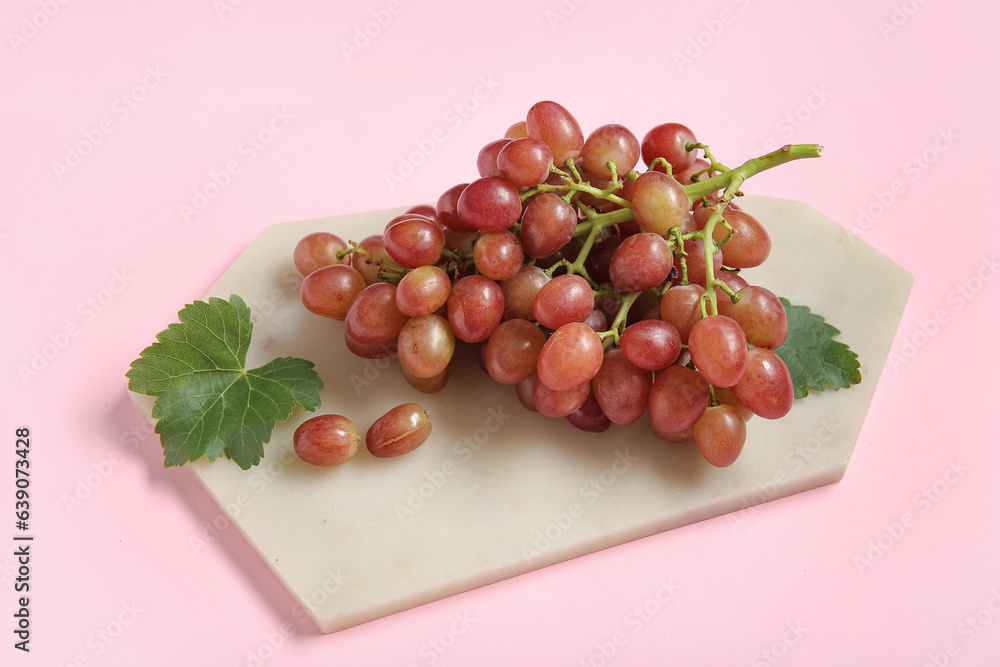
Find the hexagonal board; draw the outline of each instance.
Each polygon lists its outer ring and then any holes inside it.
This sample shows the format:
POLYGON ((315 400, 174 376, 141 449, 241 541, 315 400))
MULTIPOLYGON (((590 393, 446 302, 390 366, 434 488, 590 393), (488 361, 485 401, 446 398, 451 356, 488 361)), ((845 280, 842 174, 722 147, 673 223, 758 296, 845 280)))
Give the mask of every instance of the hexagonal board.
MULTIPOLYGON (((750 420, 746 447, 736 464, 721 470, 706 464, 692 445, 667 444, 652 435, 646 419, 599 434, 579 432, 565 420, 552 420, 522 409, 511 387, 497 384, 479 369, 470 350, 459 351, 449 385, 438 394, 420 395, 400 377, 396 361, 355 358, 343 345, 344 324, 308 313, 298 301, 299 278, 291 261, 294 245, 307 233, 326 229, 353 241, 379 232, 397 209, 276 225, 263 230, 205 296, 241 295, 251 307, 255 326, 247 363, 252 368, 280 355, 312 359, 326 384, 319 413, 335 412, 352 418, 362 434, 377 417, 396 404, 417 401, 430 413, 434 431, 424 446, 398 459, 377 460, 363 450, 349 463, 334 469, 317 469, 295 459, 291 434, 310 414, 297 410, 287 422, 276 427, 260 467, 245 472, 228 460, 190 464, 191 470, 258 553, 324 632, 332 632, 562 561, 839 480, 845 472, 910 291, 912 275, 804 203, 747 196, 739 204, 764 222, 773 239, 772 255, 763 266, 746 271, 744 277, 826 317, 860 358, 863 382, 845 391, 814 393, 796 402, 790 415, 778 421, 750 420)), ((148 396, 132 395, 138 407, 149 418, 152 402, 148 396)))

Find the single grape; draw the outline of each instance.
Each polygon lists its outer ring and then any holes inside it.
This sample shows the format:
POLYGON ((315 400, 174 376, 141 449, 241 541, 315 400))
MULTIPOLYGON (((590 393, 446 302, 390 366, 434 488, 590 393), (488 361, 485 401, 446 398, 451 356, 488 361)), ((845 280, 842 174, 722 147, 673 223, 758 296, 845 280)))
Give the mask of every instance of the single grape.
POLYGON ((580 408, 586 401, 591 391, 590 382, 586 381, 578 385, 568 387, 564 389, 554 389, 544 384, 537 376, 532 384, 532 403, 537 411, 548 417, 555 418, 566 417, 580 408))
POLYGON ((625 328, 620 337, 619 346, 627 358, 639 368, 647 370, 660 370, 675 362, 681 350, 681 338, 679 332, 672 324, 656 319, 648 319, 634 324, 625 328))
POLYGON ((452 364, 449 363, 443 372, 435 376, 428 378, 423 378, 415 375, 408 370, 404 365, 400 364, 399 367, 401 374, 410 386, 420 392, 429 394, 441 391, 447 384, 451 375, 452 364))
POLYGON ((326 414, 309 418, 297 427, 293 435, 293 449, 300 459, 313 465, 326 467, 340 465, 350 460, 356 454, 360 438, 352 421, 342 415, 326 414))
POLYGON ((592 388, 586 400, 578 409, 566 417, 571 424, 582 431, 597 433, 602 433, 610 428, 612 421, 603 413, 592 388))
POLYGON ((351 264, 350 255, 337 259, 337 252, 346 250, 348 246, 340 237, 328 232, 317 232, 306 235, 298 242, 293 253, 293 261, 300 274, 304 277, 324 266, 339 264, 351 264))
POLYGON ((595 308, 592 312, 583 322, 585 324, 597 333, 608 331, 609 325, 606 315, 599 309, 595 308))
POLYGON ((641 152, 643 160, 648 167, 657 158, 661 157, 671 164, 675 172, 682 171, 690 167, 697 157, 694 150, 689 151, 685 148, 687 143, 697 143, 692 131, 684 125, 670 122, 658 125, 647 132, 641 143, 641 152))
POLYGON ((584 267, 590 277, 598 284, 611 283, 610 270, 613 257, 618 248, 628 237, 623 235, 613 235, 598 241, 594 244, 584 263, 584 267))
POLYGON ((520 239, 525 253, 531 257, 537 258, 548 257, 565 246, 572 238, 577 225, 577 216, 572 206, 554 193, 543 193, 530 201, 525 208, 521 220, 520 239))
POLYGON ((358 295, 350 307, 345 318, 346 330, 354 340, 362 344, 381 343, 396 337, 409 318, 398 310, 395 299, 396 286, 389 283, 376 283, 366 287, 358 295))
POLYGON ((479 342, 489 337, 501 321, 504 310, 504 298, 502 290, 495 281, 480 275, 470 275, 461 278, 453 285, 447 303, 447 315, 455 335, 460 340, 471 343, 479 342))
POLYGON ((437 215, 436 206, 429 204, 418 204, 411 207, 405 211, 405 214, 414 214, 423 216, 431 219, 437 221, 437 215))
POLYGON ((545 181, 548 176, 553 163, 552 152, 548 145, 540 139, 529 137, 513 140, 502 147, 497 156, 497 163, 501 176, 506 180, 516 186, 524 187, 537 185, 545 181))
POLYGON ((581 322, 571 322, 560 327, 548 338, 539 355, 537 363, 537 370, 540 381, 550 388, 557 390, 566 390, 589 381, 596 375, 603 361, 603 347, 597 333, 581 322))
POLYGON ((739 402, 755 414, 767 419, 778 419, 786 415, 791 409, 794 399, 794 386, 788 368, 780 357, 772 351, 764 348, 750 348, 747 371, 743 378, 732 387, 733 393, 739 402))
POLYGON ((709 407, 694 425, 694 437, 696 445, 703 456, 709 463, 717 467, 727 467, 736 461, 743 449, 746 438, 746 424, 735 407, 725 404, 709 407))
POLYGON ((552 151, 554 164, 561 168, 567 159, 580 157, 584 144, 584 137, 579 124, 569 111, 557 103, 550 101, 543 101, 533 105, 527 113, 526 122, 527 136, 539 139, 546 143, 552 151))
POLYGON ((425 442, 431 433, 431 424, 428 413, 416 403, 405 403, 390 410, 373 423, 366 433, 366 446, 370 453, 379 458, 389 458, 409 453, 425 442))
POLYGON ((512 140, 508 138, 503 138, 491 142, 485 145, 480 151, 477 158, 477 169, 481 177, 497 177, 502 175, 497 163, 497 157, 502 148, 511 142, 512 140))
POLYGON ((513 139, 522 138, 528 136, 527 134, 526 121, 518 121, 510 126, 506 131, 504 135, 505 138, 513 139))
POLYGON ((592 380, 591 386, 603 413, 614 423, 623 425, 632 423, 638 420, 646 410, 653 381, 653 372, 641 369, 630 362, 621 349, 611 349, 604 353, 602 366, 592 380))
MULTIPOLYGON (((767 258, 771 249, 771 240, 765 228, 757 219, 743 211, 734 209, 730 207, 724 212, 724 218, 734 230, 733 234, 721 249, 723 263, 727 266, 738 268, 751 268, 761 265, 767 258)), ((729 232, 722 224, 717 224, 713 231, 713 237, 717 243, 726 238, 729 232)))
POLYGON ((640 148, 639 141, 631 131, 619 124, 608 124, 599 127, 585 140, 581 155, 587 166, 588 181, 591 177, 598 179, 609 180, 613 177, 607 162, 615 161, 617 174, 622 178, 636 165, 640 156, 640 148))
MULTIPOLYGON (((705 252, 704 242, 700 239, 689 239, 683 243, 686 254, 684 258, 686 263, 687 271, 687 278, 690 283, 705 287, 707 277, 706 273, 705 252)), ((723 263, 721 250, 718 250, 713 256, 713 273, 720 271, 723 263)))
POLYGON ((458 201, 469 183, 462 183, 451 187, 440 196, 437 202, 436 209, 438 222, 444 227, 459 232, 472 232, 477 230, 463 222, 458 213, 458 201))
POLYGON ((465 188, 458 199, 457 210, 459 218, 469 228, 481 231, 497 231, 510 228, 519 218, 522 210, 520 196, 515 186, 502 178, 494 177, 476 179, 465 188))
POLYGON ((676 364, 668 367, 658 374, 652 385, 649 398, 649 411, 650 421, 654 431, 659 434, 673 434, 682 432, 692 427, 708 406, 710 395, 709 385, 699 372, 676 364))
POLYGON ((309 311, 322 316, 343 320, 353 302, 365 287, 365 282, 360 273, 351 266, 340 264, 334 264, 317 269, 304 278, 300 287, 300 297, 303 304, 309 311))
POLYGON ((489 338, 486 345, 484 360, 487 372, 493 379, 502 384, 516 384, 535 374, 538 357, 546 341, 546 335, 536 326, 525 319, 509 319, 501 323, 489 338))
POLYGON ((673 264, 673 256, 668 244, 660 235, 646 232, 627 237, 619 246, 612 257, 609 273, 611 281, 618 290, 625 292, 643 291, 663 283, 669 274, 673 264))
POLYGON ((363 251, 350 254, 352 266, 362 275, 366 284, 371 284, 379 282, 379 266, 377 262, 381 260, 392 261, 385 248, 382 234, 367 236, 357 246, 363 251))
POLYGON ((412 317, 433 313, 446 304, 451 288, 451 282, 447 274, 437 266, 421 266, 406 273, 397 285, 396 295, 396 304, 399 310, 406 315, 412 317))
POLYGON ((444 243, 444 236, 440 227, 430 219, 411 217, 397 222, 387 229, 383 235, 383 241, 386 251, 394 261, 404 267, 409 268, 435 264, 440 258, 444 243))
POLYGON ((634 183, 632 196, 633 212, 638 226, 644 231, 662 235, 672 227, 682 225, 687 218, 690 205, 682 186, 670 176, 656 171, 642 173, 634 183))
POLYGON ((515 276, 523 265, 523 253, 521 244, 517 237, 510 230, 503 230, 492 232, 483 232, 475 244, 473 255, 476 268, 482 275, 497 281, 507 280, 515 276))
POLYGON ((573 274, 564 274, 553 278, 540 289, 533 304, 533 318, 547 328, 556 329, 570 322, 584 322, 594 309, 595 303, 593 290, 588 282, 580 276, 573 274))
POLYGON ((758 286, 747 286, 738 291, 740 298, 736 303, 730 302, 726 309, 729 316, 741 326, 746 335, 748 343, 756 347, 775 349, 783 343, 787 334, 787 315, 779 298, 766 288, 758 286))
POLYGON ((693 326, 702 319, 699 301, 706 290, 700 285, 693 284, 671 287, 664 292, 660 303, 662 320, 674 326, 678 332, 681 342, 686 344, 693 326))
POLYGON ((695 365, 707 381, 715 386, 730 387, 737 383, 746 374, 748 357, 746 336, 738 323, 734 320, 722 315, 712 315, 699 321, 692 327, 688 342, 690 354, 695 365))
POLYGON ((409 319, 403 326, 398 335, 398 351, 400 363, 416 376, 424 378, 430 378, 441 374, 450 363, 455 350, 455 338, 448 320, 436 314, 428 314, 409 319))
POLYGON ((517 319, 534 320, 533 308, 535 299, 539 291, 550 279, 541 268, 534 266, 522 266, 516 275, 509 279, 502 281, 500 285, 504 299, 504 308, 503 319, 517 319))

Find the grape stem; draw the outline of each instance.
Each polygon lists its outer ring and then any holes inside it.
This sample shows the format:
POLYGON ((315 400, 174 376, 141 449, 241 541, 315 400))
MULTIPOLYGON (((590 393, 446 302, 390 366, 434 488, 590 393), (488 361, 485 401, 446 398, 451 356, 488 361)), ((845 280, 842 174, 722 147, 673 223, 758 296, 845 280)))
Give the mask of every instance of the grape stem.
POLYGON ((632 292, 621 295, 621 305, 614 320, 607 331, 599 332, 598 335, 605 349, 613 344, 617 345, 620 339, 621 334, 625 327, 629 311, 632 305, 641 294, 643 292, 632 292))

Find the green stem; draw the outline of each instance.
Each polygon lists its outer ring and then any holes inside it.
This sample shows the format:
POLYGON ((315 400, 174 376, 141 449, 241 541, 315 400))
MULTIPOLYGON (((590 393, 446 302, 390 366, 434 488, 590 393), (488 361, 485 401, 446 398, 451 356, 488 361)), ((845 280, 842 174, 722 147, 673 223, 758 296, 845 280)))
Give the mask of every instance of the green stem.
POLYGON ((823 152, 822 146, 810 144, 787 145, 777 150, 767 154, 750 160, 740 166, 691 185, 684 186, 685 191, 691 201, 721 189, 727 188, 734 178, 741 177, 742 181, 756 174, 766 170, 794 160, 821 156, 823 152))

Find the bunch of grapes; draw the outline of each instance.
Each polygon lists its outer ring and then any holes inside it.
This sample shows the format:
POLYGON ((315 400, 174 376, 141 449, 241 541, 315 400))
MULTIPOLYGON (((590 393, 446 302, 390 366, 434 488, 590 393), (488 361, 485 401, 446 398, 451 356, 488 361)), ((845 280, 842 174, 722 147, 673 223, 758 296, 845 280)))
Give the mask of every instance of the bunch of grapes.
POLYGON ((402 375, 419 392, 437 392, 447 384, 457 344, 475 345, 479 363, 495 381, 515 387, 518 399, 527 408, 594 432, 634 422, 647 415, 654 434, 669 442, 694 442, 707 461, 719 467, 733 464, 745 444, 747 421, 754 415, 774 420, 790 412, 794 387, 787 367, 774 352, 788 333, 784 307, 773 293, 744 279, 744 271, 763 263, 772 245, 763 224, 732 203, 746 177, 777 164, 822 153, 819 146, 788 146, 732 170, 724 165, 684 125, 669 122, 652 128, 641 140, 622 124, 603 125, 585 137, 573 114, 553 101, 532 105, 526 117, 480 150, 477 159, 478 178, 446 189, 434 205, 421 204, 388 221, 383 232, 353 243, 325 231, 308 235, 295 247, 294 260, 303 277, 300 300, 312 313, 345 321, 346 346, 355 354, 370 359, 397 354, 402 375))

